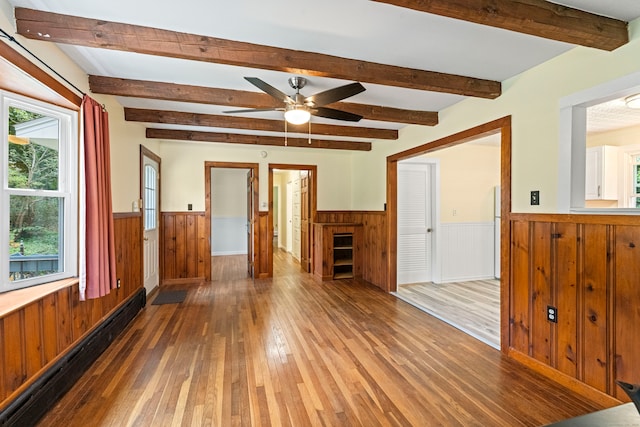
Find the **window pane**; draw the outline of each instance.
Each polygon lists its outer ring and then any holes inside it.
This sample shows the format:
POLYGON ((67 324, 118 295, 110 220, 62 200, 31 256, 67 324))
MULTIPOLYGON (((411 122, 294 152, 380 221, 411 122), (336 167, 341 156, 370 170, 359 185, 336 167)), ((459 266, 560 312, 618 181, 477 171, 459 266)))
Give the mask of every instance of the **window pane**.
POLYGON ((9 165, 9 188, 19 188, 49 190, 58 190, 59 174, 59 120, 15 107, 9 107, 9 156, 8 161, 9 165))
POLYGON ((61 224, 64 199, 59 197, 19 196, 11 195, 10 200, 9 254, 10 262, 9 281, 15 281, 50 274, 62 271, 64 266, 61 257, 61 252, 63 231, 61 224))
POLYGON ((155 169, 150 165, 145 165, 145 179, 144 186, 145 184, 144 201, 144 221, 145 230, 152 230, 156 228, 157 216, 156 207, 157 203, 156 198, 157 174, 155 169))

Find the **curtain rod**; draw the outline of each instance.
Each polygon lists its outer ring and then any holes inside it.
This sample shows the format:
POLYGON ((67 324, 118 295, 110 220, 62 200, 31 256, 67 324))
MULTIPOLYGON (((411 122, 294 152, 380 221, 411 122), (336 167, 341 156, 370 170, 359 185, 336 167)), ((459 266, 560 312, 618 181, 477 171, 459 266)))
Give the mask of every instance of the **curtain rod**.
POLYGON ((50 66, 12 36, 0 28, 1 35, 0 36, 6 38, 12 42, 16 44, 39 62, 74 89, 83 96, 87 94, 80 89, 50 66))

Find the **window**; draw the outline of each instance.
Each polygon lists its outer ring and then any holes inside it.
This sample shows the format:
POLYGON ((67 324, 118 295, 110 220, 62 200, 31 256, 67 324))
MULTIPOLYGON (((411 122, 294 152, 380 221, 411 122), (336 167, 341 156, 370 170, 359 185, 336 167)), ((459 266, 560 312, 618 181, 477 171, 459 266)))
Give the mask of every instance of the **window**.
POLYGON ((631 160, 631 168, 632 172, 630 176, 631 186, 631 193, 629 207, 640 208, 640 153, 635 153, 630 156, 631 160))
POLYGON ((155 230, 157 226, 157 215, 156 208, 157 204, 156 199, 157 175, 155 168, 151 165, 145 165, 144 169, 145 177, 144 184, 145 185, 144 192, 144 227, 145 231, 155 230))
POLYGON ((0 253, 0 272, 2 279, 0 286, 2 292, 48 282, 77 275, 77 134, 77 116, 74 112, 16 95, 0 92, 0 104, 2 108, 2 149, 0 156, 0 170, 2 174, 2 219, 0 228, 3 244, 0 253))

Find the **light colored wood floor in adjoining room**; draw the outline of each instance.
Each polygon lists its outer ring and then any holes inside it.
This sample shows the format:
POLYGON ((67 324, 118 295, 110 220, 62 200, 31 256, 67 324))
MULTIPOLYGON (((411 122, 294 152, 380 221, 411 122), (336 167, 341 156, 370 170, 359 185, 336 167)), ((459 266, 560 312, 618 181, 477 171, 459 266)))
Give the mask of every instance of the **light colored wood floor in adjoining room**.
POLYGON ((602 408, 531 371, 479 341, 391 295, 359 280, 319 282, 310 275, 298 273, 289 255, 279 254, 277 259, 290 265, 277 267, 289 272, 273 279, 251 280, 245 278, 187 285, 173 285, 168 289, 188 289, 187 299, 183 304, 148 305, 41 422, 40 426, 237 426, 536 426, 597 410, 602 408))
POLYGON ((398 285, 396 295, 408 302, 415 305, 430 314, 448 323, 497 349, 500 349, 500 280, 477 280, 473 281, 437 284, 433 283, 422 283, 402 285, 398 285))

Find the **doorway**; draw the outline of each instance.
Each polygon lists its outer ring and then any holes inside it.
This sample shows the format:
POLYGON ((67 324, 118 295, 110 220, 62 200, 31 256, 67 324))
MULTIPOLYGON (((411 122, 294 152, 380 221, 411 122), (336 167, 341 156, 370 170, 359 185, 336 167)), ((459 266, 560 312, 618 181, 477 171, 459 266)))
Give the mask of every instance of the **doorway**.
MULTIPOLYGON (((205 162, 205 232, 209 236, 208 243, 209 262, 207 268, 207 278, 214 281, 220 279, 212 274, 216 269, 211 267, 222 263, 216 262, 213 258, 222 257, 234 257, 233 261, 223 263, 225 265, 245 265, 235 275, 243 277, 254 278, 257 273, 259 238, 259 234, 256 229, 258 214, 258 163, 205 162), (242 258, 244 262, 236 260, 235 258, 242 258)), ((224 272, 224 277, 233 277, 234 273, 224 272)))
POLYGON ((316 210, 316 189, 317 167, 313 165, 297 165, 269 164, 269 235, 273 244, 268 246, 268 261, 269 275, 273 277, 274 252, 283 251, 290 254, 299 264, 301 269, 306 272, 312 272, 312 226, 316 210))
POLYGON ((160 253, 159 242, 161 241, 159 221, 161 185, 160 172, 161 158, 141 144, 140 149, 140 199, 142 202, 142 206, 136 201, 134 209, 142 209, 143 239, 143 282, 147 295, 154 291, 158 288, 160 281, 160 253))
MULTIPOLYGON (((425 155, 436 157, 439 150, 455 147, 464 150, 463 144, 492 135, 498 140, 497 152, 499 157, 496 163, 499 177, 496 182, 487 185, 483 193, 485 217, 482 221, 465 217, 467 209, 460 204, 475 195, 449 198, 452 195, 460 195, 471 181, 479 179, 479 174, 469 167, 454 172, 451 180, 454 185, 448 187, 446 196, 441 188, 440 219, 433 222, 434 256, 440 259, 434 264, 431 283, 461 283, 465 286, 475 286, 474 292, 486 286, 495 297, 496 343, 490 345, 502 349, 507 341, 508 325, 507 312, 501 306, 501 301, 508 301, 509 279, 504 273, 505 267, 509 265, 508 258, 510 196, 511 118, 506 117, 392 156, 387 159, 388 182, 387 193, 388 213, 389 260, 388 279, 390 292, 399 292, 400 277, 399 268, 401 264, 399 243, 401 239, 398 228, 400 224, 400 199, 401 165, 403 161, 415 161, 425 155), (500 267, 502 274, 495 274, 494 253, 495 227, 499 223, 500 267), (483 268, 481 273, 470 273, 468 281, 463 275, 479 265, 483 268), (480 276, 490 283, 473 283, 473 274, 480 276), (501 203, 495 204, 496 187, 500 188, 498 193, 501 203), (466 249, 475 250, 474 256, 463 254, 466 249), (500 212, 495 212, 495 206, 499 206, 500 212), (496 276, 502 277, 501 281, 495 280, 496 276)), ((426 295, 430 303, 436 301, 439 308, 449 303, 438 296, 426 295)), ((456 303, 468 297, 468 293, 450 298, 456 303)), ((445 179, 443 160, 440 164, 441 171, 440 186, 445 179)), ((468 312, 469 308, 456 308, 452 317, 463 312, 468 312)), ((477 158, 474 167, 482 166, 477 158)), ((452 160, 455 164, 459 159, 454 156, 452 160)), ((430 291, 437 286, 430 286, 430 291)), ((473 297, 468 301, 473 302, 473 297)))

